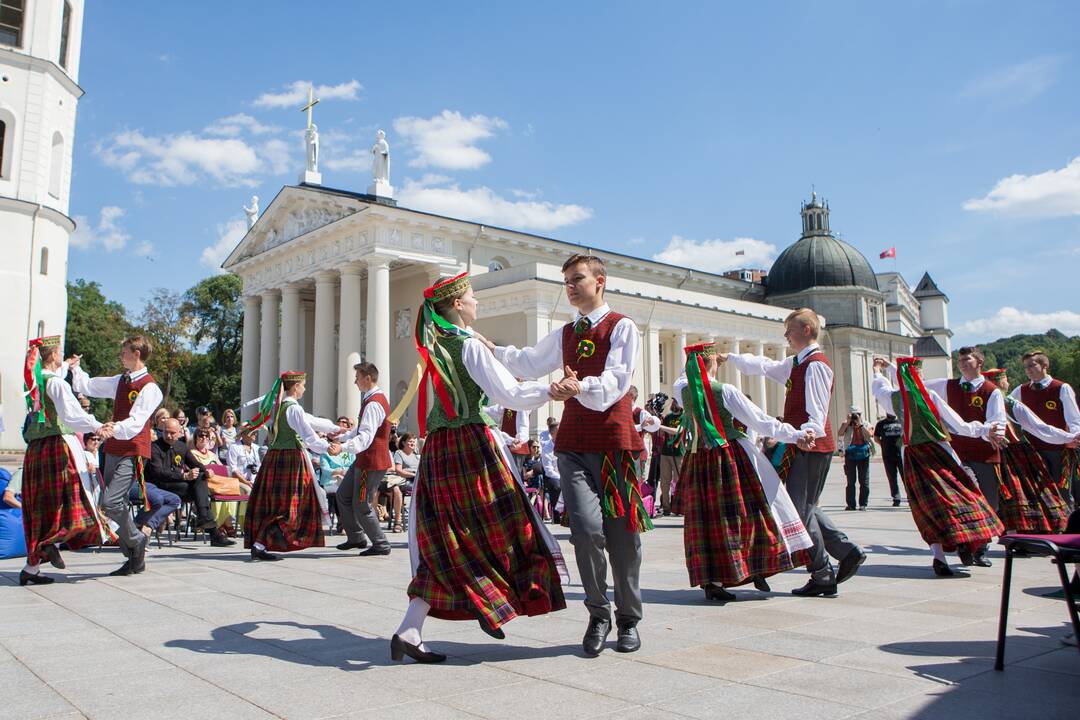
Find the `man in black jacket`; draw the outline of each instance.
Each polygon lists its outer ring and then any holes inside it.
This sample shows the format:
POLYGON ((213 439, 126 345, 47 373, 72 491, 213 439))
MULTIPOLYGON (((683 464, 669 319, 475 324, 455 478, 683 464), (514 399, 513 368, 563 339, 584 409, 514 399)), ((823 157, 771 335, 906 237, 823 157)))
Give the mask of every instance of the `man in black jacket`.
POLYGON ((167 419, 159 436, 151 445, 151 457, 146 469, 146 479, 162 489, 177 494, 183 499, 193 501, 196 509, 196 529, 210 531, 212 546, 226 546, 234 544, 218 527, 217 522, 211 514, 211 498, 207 482, 207 470, 192 454, 186 444, 179 441, 181 426, 177 419, 167 419))

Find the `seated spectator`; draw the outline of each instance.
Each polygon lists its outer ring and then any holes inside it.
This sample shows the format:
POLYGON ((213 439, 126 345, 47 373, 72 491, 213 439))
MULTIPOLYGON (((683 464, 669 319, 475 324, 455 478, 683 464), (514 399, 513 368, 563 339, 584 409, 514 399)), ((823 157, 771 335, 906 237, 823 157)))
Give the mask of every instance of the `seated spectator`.
POLYGON ((217 430, 218 440, 218 453, 222 462, 227 462, 227 454, 229 446, 237 442, 238 434, 237 418, 234 409, 228 408, 223 413, 221 423, 217 430))
POLYGON ((552 520, 558 524, 561 520, 561 512, 557 509, 561 491, 561 481, 554 450, 555 441, 559 428, 559 422, 554 418, 548 418, 548 430, 540 434, 540 441, 541 461, 544 479, 544 487, 548 500, 548 505, 552 510, 552 520))
POLYGON ((200 429, 209 431, 211 434, 208 443, 209 450, 215 453, 218 446, 218 437, 215 419, 212 412, 208 406, 201 406, 196 409, 196 425, 191 434, 192 441, 187 444, 192 445, 194 441, 194 436, 200 429))
POLYGON ((189 421, 184 410, 178 407, 172 417, 177 420, 180 426, 180 431, 177 437, 178 441, 190 446, 190 444, 192 434, 189 425, 189 421))
POLYGON ((131 487, 128 498, 132 505, 137 511, 135 519, 136 526, 148 537, 152 536, 171 515, 178 510, 181 504, 181 499, 177 494, 163 490, 150 482, 145 482, 147 503, 143 500, 140 483, 134 482, 131 487))
POLYGON ((83 444, 88 473, 95 479, 94 492, 94 501, 95 505, 99 505, 102 492, 104 488, 104 479, 99 471, 100 463, 100 451, 102 440, 100 436, 94 433, 87 432, 81 436, 83 444))
POLYGON ((13 475, 6 470, 0 467, 0 493, 2 493, 2 502, 0 502, 0 558, 14 558, 26 555, 25 533, 23 526, 21 497, 22 469, 16 470, 13 475))
MULTIPOLYGON (((356 458, 352 453, 342 452, 335 457, 324 452, 318 459, 318 474, 319 484, 330 494, 336 492, 336 488, 356 458)), ((337 419, 337 424, 344 432, 350 430, 353 424, 350 418, 342 416, 337 419)))
POLYGON ((249 494, 253 485, 261 462, 260 448, 255 443, 256 431, 244 428, 239 431, 240 442, 235 443, 229 447, 227 457, 226 466, 231 476, 239 480, 243 494, 249 494))
POLYGON ((165 421, 163 437, 151 444, 151 457, 146 469, 146 478, 163 490, 175 493, 184 499, 192 500, 196 508, 196 529, 211 531, 211 544, 215 546, 227 546, 232 544, 219 528, 218 523, 211 513, 211 499, 207 481, 207 470, 192 454, 185 443, 180 442, 181 424, 176 418, 165 421))
POLYGON ((157 439, 163 437, 164 431, 164 422, 171 417, 169 410, 163 407, 159 407, 154 413, 152 427, 154 439, 157 439))
POLYGON ((212 437, 217 433, 211 428, 197 428, 195 432, 195 444, 191 451, 192 455, 207 469, 207 484, 212 497, 211 511, 225 535, 236 536, 234 521, 239 517, 240 507, 239 501, 223 501, 215 499, 215 496, 236 496, 246 494, 241 492, 239 481, 232 477, 214 472, 214 466, 220 468, 218 455, 209 448, 212 437))
POLYGON ((530 488, 540 488, 543 484, 544 472, 541 458, 540 445, 539 440, 529 440, 527 444, 529 454, 522 463, 522 478, 526 486, 530 488))
POLYGON ((391 454, 395 473, 405 482, 400 486, 404 494, 411 494, 414 482, 419 466, 419 455, 417 451, 417 441, 415 436, 410 433, 406 433, 399 437, 399 449, 391 454))

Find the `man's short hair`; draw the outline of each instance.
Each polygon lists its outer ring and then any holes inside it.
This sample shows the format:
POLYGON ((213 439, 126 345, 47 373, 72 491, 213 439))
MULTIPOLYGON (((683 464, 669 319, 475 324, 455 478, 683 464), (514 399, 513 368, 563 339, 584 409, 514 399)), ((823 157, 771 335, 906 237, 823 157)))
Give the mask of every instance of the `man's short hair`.
POLYGON ((597 256, 590 254, 577 253, 573 255, 565 261, 562 267, 562 272, 566 272, 567 270, 580 263, 586 264, 590 272, 596 277, 602 277, 606 278, 606 268, 604 260, 597 256))
POLYGON ((958 356, 972 356, 979 362, 980 366, 985 365, 985 357, 982 351, 978 347, 970 346, 965 346, 958 349, 958 356))
POLYGON ((149 339, 141 335, 135 335, 127 338, 123 341, 123 346, 131 351, 139 351, 140 359, 144 364, 148 361, 152 353, 152 346, 149 339))
POLYGON ((379 377, 379 371, 375 364, 370 362, 365 361, 355 364, 353 367, 354 370, 359 372, 373 382, 377 382, 379 377))
POLYGON ((786 325, 790 323, 802 327, 809 327, 811 331, 811 338, 815 340, 818 338, 820 331, 820 320, 816 312, 809 308, 797 308, 787 315, 784 321, 786 325))
POLYGON ((1027 360, 1031 359, 1040 364, 1044 369, 1048 369, 1050 365, 1049 359, 1046 353, 1041 350, 1033 350, 1022 355, 1022 363, 1026 363, 1027 360))

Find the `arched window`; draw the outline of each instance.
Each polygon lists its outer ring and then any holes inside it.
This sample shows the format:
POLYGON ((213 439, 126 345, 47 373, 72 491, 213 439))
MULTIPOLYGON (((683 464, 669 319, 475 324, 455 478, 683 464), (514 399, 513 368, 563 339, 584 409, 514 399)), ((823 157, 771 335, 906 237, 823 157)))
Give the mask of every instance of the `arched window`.
POLYGON ((40 254, 39 273, 43 275, 48 275, 48 269, 49 251, 47 247, 42 247, 40 254))
POLYGON ((0 110, 0 180, 9 178, 10 173, 9 162, 10 154, 9 142, 13 133, 13 125, 8 113, 0 110))
POLYGON ((0 0, 0 44, 15 47, 21 47, 24 18, 24 0, 0 0))
POLYGON ((65 1, 63 7, 59 56, 59 64, 66 70, 68 65, 69 34, 72 8, 70 3, 65 1))
POLYGON ((48 192, 50 196, 59 199, 61 190, 61 179, 63 167, 64 143, 63 139, 59 132, 55 132, 52 139, 52 149, 48 192))
POLYGON ((37 333, 36 337, 44 337, 45 331, 45 324, 43 320, 38 322, 37 329, 37 333))
POLYGON ((496 256, 489 261, 488 266, 488 272, 497 272, 507 268, 511 265, 506 259, 500 256, 496 256))

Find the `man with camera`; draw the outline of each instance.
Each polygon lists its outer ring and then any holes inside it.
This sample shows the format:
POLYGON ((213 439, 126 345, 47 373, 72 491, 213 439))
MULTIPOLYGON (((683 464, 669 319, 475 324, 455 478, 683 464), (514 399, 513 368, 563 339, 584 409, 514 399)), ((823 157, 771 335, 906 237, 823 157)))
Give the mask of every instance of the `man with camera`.
POLYGON ((846 488, 846 510, 851 511, 856 510, 856 478, 859 485, 858 510, 867 511, 869 496, 869 463, 874 450, 872 441, 873 430, 862 418, 861 410, 853 404, 848 417, 842 424, 839 430, 840 446, 844 448, 844 466, 847 483, 846 488))

